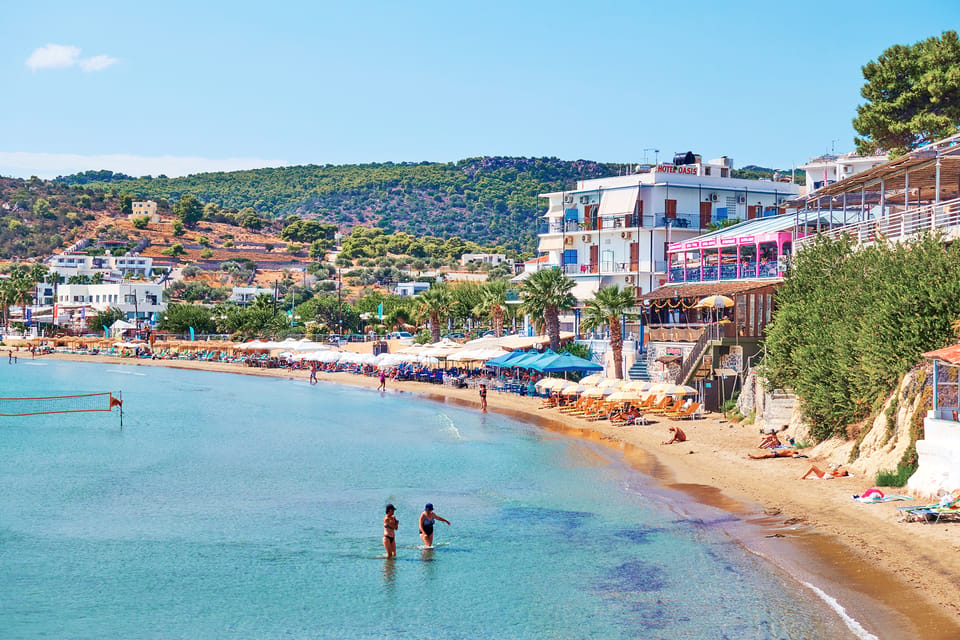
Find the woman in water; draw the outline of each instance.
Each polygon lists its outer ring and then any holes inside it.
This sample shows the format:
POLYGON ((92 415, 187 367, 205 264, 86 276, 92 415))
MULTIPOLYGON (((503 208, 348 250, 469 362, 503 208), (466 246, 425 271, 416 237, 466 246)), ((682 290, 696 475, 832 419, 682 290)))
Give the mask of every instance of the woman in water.
POLYGON ((398 520, 395 516, 395 507, 391 504, 386 504, 386 514, 383 523, 384 528, 383 541, 384 546, 387 553, 387 557, 396 557, 396 543, 395 538, 396 532, 399 526, 398 520))
POLYGON ((434 512, 432 503, 426 503, 424 512, 419 516, 419 522, 420 536, 426 547, 433 547, 433 531, 435 522, 438 520, 445 523, 449 526, 451 523, 434 512))

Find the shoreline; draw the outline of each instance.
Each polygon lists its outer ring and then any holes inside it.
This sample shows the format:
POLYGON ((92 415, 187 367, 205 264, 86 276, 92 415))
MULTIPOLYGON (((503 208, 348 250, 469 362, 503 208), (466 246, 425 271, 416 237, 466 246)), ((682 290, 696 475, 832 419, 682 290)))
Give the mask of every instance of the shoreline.
MULTIPOLYGON (((861 504, 850 499, 870 487, 873 479, 798 480, 810 464, 824 464, 819 458, 804 459, 748 460, 745 453, 755 449, 759 436, 752 426, 734 425, 712 417, 682 423, 689 440, 669 446, 659 444, 673 422, 657 415, 648 426, 617 427, 605 422, 591 422, 540 408, 538 399, 493 392, 488 396, 489 409, 557 433, 597 443, 618 451, 627 464, 654 479, 666 492, 679 492, 695 504, 720 509, 737 516, 726 532, 751 551, 817 593, 825 604, 844 617, 831 598, 839 600, 848 617, 866 624, 869 632, 884 638, 929 638, 935 640, 960 637, 960 529, 946 524, 898 523, 896 506, 910 503, 861 504)), ((236 364, 183 360, 136 360, 131 358, 55 353, 39 357, 80 362, 189 369, 289 379, 308 378, 307 370, 257 369, 236 364)), ((435 401, 480 409, 475 390, 388 380, 388 392, 408 393, 435 401)), ((378 379, 354 374, 320 372, 320 385, 326 381, 376 390, 378 379)))

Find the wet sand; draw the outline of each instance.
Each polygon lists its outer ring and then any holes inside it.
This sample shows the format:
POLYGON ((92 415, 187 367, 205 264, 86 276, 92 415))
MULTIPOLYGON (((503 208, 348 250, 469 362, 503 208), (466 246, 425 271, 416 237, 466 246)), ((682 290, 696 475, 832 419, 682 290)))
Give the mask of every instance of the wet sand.
MULTIPOLYGON (((757 450, 758 429, 729 423, 715 416, 681 423, 689 439, 681 444, 662 445, 672 420, 655 416, 647 426, 616 427, 605 421, 592 422, 539 407, 539 400, 491 391, 488 395, 489 408, 557 433, 597 442, 621 452, 628 464, 659 481, 664 492, 680 492, 696 505, 723 510, 734 516, 723 525, 731 536, 790 575, 838 600, 848 615, 878 638, 919 638, 943 640, 960 638, 960 527, 954 524, 899 523, 896 507, 913 503, 860 504, 850 498, 871 488, 873 479, 852 477, 829 480, 798 480, 811 464, 825 465, 820 458, 749 460, 745 453, 757 450)), ((158 366, 285 378, 308 378, 309 371, 249 368, 241 365, 180 360, 137 360, 130 358, 52 354, 43 358, 140 366, 158 366)), ((412 393, 423 398, 480 409, 476 390, 388 380, 388 393, 412 393)), ((354 374, 321 372, 320 380, 376 389, 378 379, 354 374)))

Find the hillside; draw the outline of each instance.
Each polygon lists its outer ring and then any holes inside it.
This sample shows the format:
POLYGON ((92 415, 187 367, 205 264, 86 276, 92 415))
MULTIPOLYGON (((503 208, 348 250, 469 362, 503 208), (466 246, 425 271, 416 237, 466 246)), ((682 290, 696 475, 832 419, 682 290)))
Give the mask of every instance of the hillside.
POLYGON ((56 179, 60 182, 123 190, 137 198, 174 201, 187 192, 206 202, 213 202, 226 209, 254 208, 259 213, 275 217, 295 215, 338 224, 344 232, 355 226, 378 226, 388 233, 400 230, 418 236, 458 237, 486 245, 498 245, 518 250, 533 250, 537 219, 546 205, 536 197, 539 193, 570 188, 577 180, 595 178, 616 173, 614 166, 588 161, 564 161, 554 158, 485 157, 464 160, 454 163, 387 163, 333 166, 312 165, 242 171, 198 174, 180 178, 150 177, 123 180, 122 174, 103 172, 99 182, 95 171, 56 179))

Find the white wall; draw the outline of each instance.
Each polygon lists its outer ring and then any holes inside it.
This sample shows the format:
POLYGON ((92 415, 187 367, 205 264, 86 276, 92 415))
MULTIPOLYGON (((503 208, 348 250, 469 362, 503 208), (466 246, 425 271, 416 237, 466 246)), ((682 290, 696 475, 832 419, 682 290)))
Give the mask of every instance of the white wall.
POLYGON ((939 419, 934 411, 930 411, 924 421, 924 439, 916 442, 919 465, 917 470, 908 481, 908 489, 922 498, 934 499, 942 492, 949 492, 960 487, 960 423, 950 420, 939 419))

